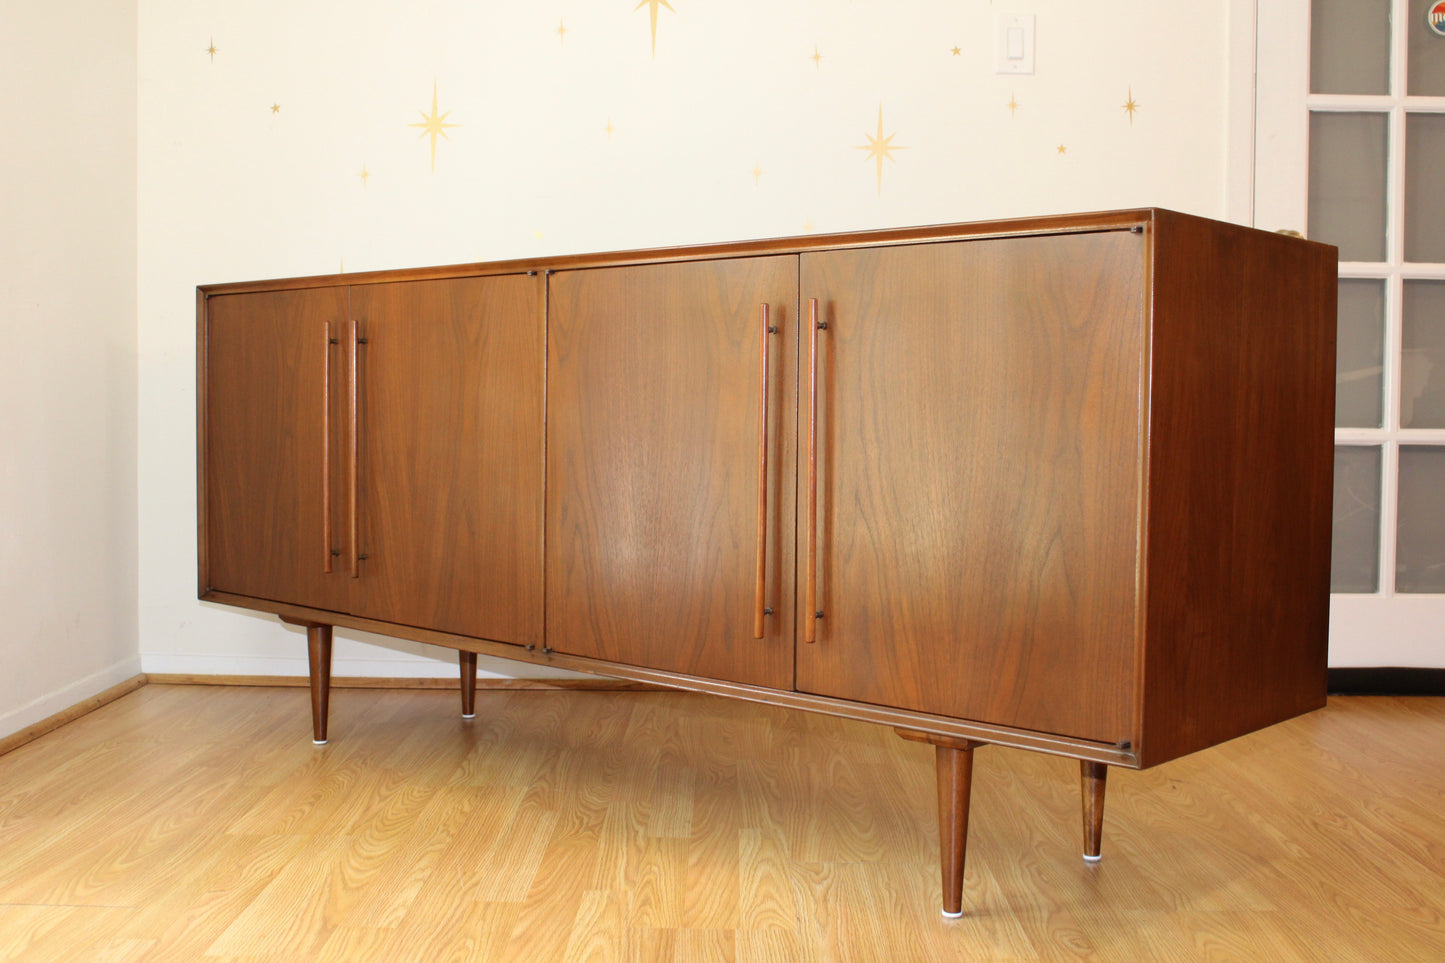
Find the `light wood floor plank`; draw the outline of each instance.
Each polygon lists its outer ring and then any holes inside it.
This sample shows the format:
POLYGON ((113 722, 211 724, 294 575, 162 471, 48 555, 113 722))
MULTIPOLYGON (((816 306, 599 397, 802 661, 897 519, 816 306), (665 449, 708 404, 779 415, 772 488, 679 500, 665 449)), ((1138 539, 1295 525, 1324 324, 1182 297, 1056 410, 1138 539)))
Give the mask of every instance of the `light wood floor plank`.
POLYGON ((880 727, 678 692, 480 691, 477 720, 460 721, 454 691, 350 689, 333 694, 332 744, 311 746, 306 690, 149 685, 0 757, 0 960, 493 961, 953 961, 1445 960, 1445 699, 1332 699, 1328 709, 1146 772, 1111 772, 1102 864, 1081 861, 1076 762, 989 746, 977 752, 964 919, 940 919, 932 753, 880 727))

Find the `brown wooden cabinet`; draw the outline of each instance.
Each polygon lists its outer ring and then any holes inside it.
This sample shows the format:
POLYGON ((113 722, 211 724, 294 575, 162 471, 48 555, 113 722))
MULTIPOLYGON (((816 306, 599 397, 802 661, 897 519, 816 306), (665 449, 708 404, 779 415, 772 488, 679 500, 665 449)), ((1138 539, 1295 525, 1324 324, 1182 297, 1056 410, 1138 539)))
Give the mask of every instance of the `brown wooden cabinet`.
POLYGON ((365 344, 357 350, 358 516, 359 587, 349 611, 358 616, 516 644, 536 644, 542 640, 542 471, 543 381, 542 288, 537 278, 521 275, 355 285, 350 292, 351 311, 365 344))
POLYGON ((560 271, 549 282, 548 399, 547 645, 561 653, 787 690, 793 683, 792 593, 797 257, 783 256, 560 271))
POLYGON ((202 438, 202 594, 227 593, 503 642, 536 645, 542 636, 543 294, 540 278, 524 274, 308 287, 277 291, 244 291, 209 298, 204 323, 202 438))
POLYGON ((332 494, 342 450, 337 422, 344 417, 340 399, 342 353, 333 341, 348 317, 345 287, 226 294, 209 298, 201 345, 207 365, 202 372, 202 592, 219 591, 259 599, 345 612, 349 608, 350 582, 333 552, 339 551, 341 507, 332 494))
POLYGON ((310 627, 317 739, 324 739, 330 625, 352 626, 461 650, 465 706, 478 652, 881 722, 937 748, 945 912, 960 911, 972 749, 993 742, 1080 759, 1087 858, 1098 858, 1106 766, 1148 767, 1324 704, 1332 463, 1334 251, 1326 246, 1159 210, 1136 211, 201 288, 201 597, 276 613, 310 627))
POLYGON ((818 305, 817 482, 801 498, 818 500, 816 642, 798 651, 799 690, 1115 744, 1133 739, 1137 538, 1144 326, 1144 236, 1117 231, 981 240, 803 254, 801 290, 818 305))

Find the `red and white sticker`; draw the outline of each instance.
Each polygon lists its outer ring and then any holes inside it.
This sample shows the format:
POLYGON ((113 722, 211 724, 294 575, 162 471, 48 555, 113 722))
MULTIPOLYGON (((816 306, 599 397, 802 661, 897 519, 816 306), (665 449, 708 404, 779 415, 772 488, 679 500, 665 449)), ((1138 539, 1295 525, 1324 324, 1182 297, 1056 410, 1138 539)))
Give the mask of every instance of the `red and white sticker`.
POLYGON ((1431 30, 1437 35, 1445 36, 1445 0, 1440 0, 1431 5, 1428 9, 1426 15, 1427 22, 1431 30))

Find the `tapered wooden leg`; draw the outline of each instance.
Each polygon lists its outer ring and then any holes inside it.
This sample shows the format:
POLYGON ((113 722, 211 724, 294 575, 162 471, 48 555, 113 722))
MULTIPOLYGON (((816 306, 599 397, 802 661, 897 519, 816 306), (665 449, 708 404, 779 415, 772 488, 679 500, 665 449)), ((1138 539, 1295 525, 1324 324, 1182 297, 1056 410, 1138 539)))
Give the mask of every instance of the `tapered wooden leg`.
POLYGON ((985 743, 962 739, 930 735, 910 730, 897 729, 897 734, 906 739, 935 745, 938 804, 943 916, 955 919, 962 916, 962 895, 966 856, 973 758, 973 749, 985 743))
POLYGON ((460 684, 462 703, 462 719, 471 719, 475 718, 475 704, 477 669, 477 653, 459 650, 460 676, 460 684))
POLYGON ((1083 859, 1088 862, 1098 862, 1101 858, 1102 827, 1104 811, 1107 771, 1107 765, 1081 759, 1081 786, 1084 845, 1083 859))
POLYGON ((312 623, 306 626, 307 633, 314 739, 316 745, 327 744, 327 733, 333 630, 332 625, 312 623))

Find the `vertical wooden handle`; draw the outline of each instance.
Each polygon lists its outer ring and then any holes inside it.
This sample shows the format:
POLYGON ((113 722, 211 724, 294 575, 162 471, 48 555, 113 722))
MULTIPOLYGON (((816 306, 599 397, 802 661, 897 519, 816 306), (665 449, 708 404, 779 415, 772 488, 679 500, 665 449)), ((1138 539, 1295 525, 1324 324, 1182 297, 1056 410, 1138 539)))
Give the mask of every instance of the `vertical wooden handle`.
POLYGON ((333 539, 332 520, 331 434, 330 408, 331 396, 331 346, 333 342, 330 320, 324 323, 322 389, 322 522, 324 573, 333 573, 332 548, 333 539))
POLYGON ((350 576, 358 579, 360 575, 360 556, 358 542, 358 486, 359 464, 359 413, 358 409, 359 353, 360 340, 357 320, 349 320, 348 325, 348 342, 350 355, 348 393, 348 523, 350 576))
POLYGON ((758 510, 756 540, 756 563, 754 639, 762 639, 765 633, 766 595, 766 547, 768 459, 769 383, 769 343, 770 337, 769 304, 763 303, 760 308, 760 388, 758 430, 758 510))
POLYGON ((804 643, 816 642, 817 604, 817 401, 819 308, 817 298, 810 298, 808 302, 809 322, 807 481, 804 623, 804 643))

